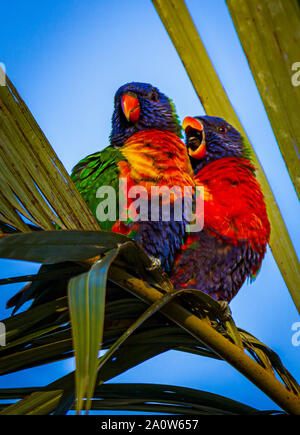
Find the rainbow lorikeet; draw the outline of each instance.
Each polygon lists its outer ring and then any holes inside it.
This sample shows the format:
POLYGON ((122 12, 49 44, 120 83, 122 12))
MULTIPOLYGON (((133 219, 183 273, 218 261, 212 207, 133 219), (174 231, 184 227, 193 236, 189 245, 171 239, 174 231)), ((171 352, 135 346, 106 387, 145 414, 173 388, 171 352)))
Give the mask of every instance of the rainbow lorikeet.
MULTIPOLYGON (((77 187, 93 213, 97 218, 102 229, 122 233, 136 240, 153 259, 167 272, 171 271, 176 253, 184 242, 185 232, 185 219, 183 206, 182 219, 175 220, 172 211, 175 199, 171 197, 170 217, 169 221, 163 220, 160 212, 157 220, 153 221, 149 220, 137 221, 128 212, 133 200, 127 197, 128 192, 131 187, 142 186, 150 196, 151 187, 193 186, 193 173, 185 143, 180 139, 182 130, 172 101, 151 84, 133 82, 121 86, 115 94, 110 139, 110 145, 103 150, 90 155, 83 159, 73 168, 71 176, 77 187), (103 215, 99 217, 99 208, 106 198, 98 194, 101 187, 111 187, 116 193, 113 203, 117 205, 115 214, 111 213, 108 220, 102 219, 103 215), (126 190, 127 207, 124 219, 120 219, 118 203, 120 186, 126 190), (126 187, 120 184, 120 179, 126 180, 126 187)), ((36 298, 41 303, 64 292, 68 281, 60 282, 52 280, 37 281, 28 285, 7 302, 7 308, 15 306, 15 310, 28 299, 36 298)), ((60 274, 58 265, 42 265, 41 272, 48 270, 58 271, 58 279, 60 274)))
POLYGON ((255 177, 255 169, 250 159, 250 154, 240 133, 231 125, 222 119, 208 116, 185 118, 183 125, 186 135, 186 143, 193 169, 195 184, 203 186, 204 190, 204 225, 202 231, 188 234, 187 239, 176 259, 176 264, 172 277, 173 284, 177 288, 193 288, 202 290, 217 300, 229 302, 236 294, 248 277, 252 279, 257 275, 264 257, 270 234, 270 227, 263 195, 259 184, 255 177))
POLYGON ((120 87, 115 96, 110 139, 110 145, 103 150, 88 156, 79 162, 72 171, 72 178, 89 207, 98 220, 102 229, 122 233, 136 240, 144 249, 149 256, 158 259, 163 269, 168 273, 172 269, 175 255, 182 245, 185 234, 185 219, 183 215, 181 220, 175 220, 171 210, 169 221, 163 220, 160 213, 157 221, 151 220, 150 212, 151 206, 150 202, 146 216, 139 216, 139 220, 134 219, 134 215, 128 213, 133 201, 128 198, 128 189, 138 186, 144 188, 150 200, 152 187, 193 186, 192 170, 185 144, 181 140, 181 127, 172 102, 156 88, 149 84, 133 82, 120 87), (124 195, 127 202, 127 208, 125 212, 125 218, 121 220, 119 206, 110 220, 104 220, 100 217, 101 203, 104 199, 98 192, 99 187, 110 186, 117 192, 116 199, 118 204, 121 189, 125 189, 124 195), (120 186, 120 179, 126 181, 126 187, 120 186))

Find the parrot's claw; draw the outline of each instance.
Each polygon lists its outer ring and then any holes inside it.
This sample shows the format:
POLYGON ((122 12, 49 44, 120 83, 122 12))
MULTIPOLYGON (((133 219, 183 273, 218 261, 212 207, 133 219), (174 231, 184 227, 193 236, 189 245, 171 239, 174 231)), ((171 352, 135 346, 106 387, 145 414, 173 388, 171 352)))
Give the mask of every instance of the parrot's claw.
POLYGON ((231 318, 232 313, 227 301, 218 301, 220 308, 220 314, 221 320, 225 322, 231 318))
POLYGON ((152 271, 160 267, 161 267, 161 260, 152 256, 149 256, 149 257, 152 262, 152 263, 149 267, 145 268, 149 271, 152 271))

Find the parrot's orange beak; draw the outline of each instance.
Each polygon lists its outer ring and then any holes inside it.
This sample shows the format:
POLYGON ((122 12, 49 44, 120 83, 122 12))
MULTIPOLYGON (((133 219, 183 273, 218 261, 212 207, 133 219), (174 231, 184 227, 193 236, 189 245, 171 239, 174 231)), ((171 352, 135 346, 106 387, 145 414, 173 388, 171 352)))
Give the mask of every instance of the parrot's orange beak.
POLYGON ((200 121, 195 118, 191 117, 186 117, 183 122, 182 126, 186 134, 187 138, 188 153, 192 157, 196 159, 201 159, 205 156, 206 152, 205 134, 203 125, 200 121))
POLYGON ((136 123, 139 119, 140 115, 140 106, 138 98, 134 96, 127 94, 125 94, 122 98, 121 103, 123 112, 128 122, 136 123))

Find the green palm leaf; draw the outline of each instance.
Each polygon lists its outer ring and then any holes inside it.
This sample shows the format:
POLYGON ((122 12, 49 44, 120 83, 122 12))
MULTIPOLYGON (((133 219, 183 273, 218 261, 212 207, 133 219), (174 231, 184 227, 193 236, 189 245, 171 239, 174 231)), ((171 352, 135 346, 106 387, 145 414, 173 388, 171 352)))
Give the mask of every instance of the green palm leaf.
MULTIPOLYGON (((173 348, 209 356, 229 359, 233 365, 246 374, 248 369, 242 368, 239 361, 244 359, 247 366, 248 357, 242 353, 247 349, 263 372, 263 379, 268 378, 275 388, 280 388, 273 374, 278 373, 287 388, 285 395, 291 395, 287 390, 293 391, 296 406, 299 388, 297 383, 284 367, 275 353, 250 334, 235 327, 232 319, 222 321, 222 311, 218 303, 198 290, 166 291, 160 284, 164 282, 164 277, 159 270, 147 271, 150 261, 140 248, 131 241, 115 244, 115 248, 107 252, 100 262, 96 262, 90 271, 72 278, 69 285, 70 310, 72 322, 72 332, 77 363, 76 375, 77 383, 77 412, 83 407, 84 396, 88 399, 85 403, 86 410, 90 409, 96 380, 101 383, 141 361, 141 345, 144 353, 144 359, 173 348), (155 338, 153 327, 148 331, 143 332, 144 338, 139 340, 140 335, 131 335, 136 329, 141 327, 158 309, 203 343, 197 341, 189 346, 186 338, 181 342, 177 330, 173 344, 167 333, 171 325, 162 320, 159 336, 155 338), (133 300, 131 305, 134 310, 130 309, 131 300, 120 299, 120 293, 106 305, 106 319, 120 319, 120 327, 104 328, 105 291, 107 275, 110 281, 137 295, 152 305, 147 309, 133 300), (201 302, 201 318, 196 317, 170 300, 186 292, 196 294, 201 302), (101 343, 103 349, 111 349, 98 361, 97 356, 101 343), (135 343, 136 351, 126 352, 126 346, 132 349, 132 343, 135 343), (154 339, 155 346, 148 355, 146 350, 153 346, 154 339), (123 324, 119 313, 123 313, 125 322, 123 324), (147 281, 143 281, 139 276, 147 277, 147 281), (227 338, 223 344, 221 337, 227 338), (131 310, 133 317, 128 318, 131 310), (235 352, 239 360, 234 359, 235 352), (141 259, 139 264, 135 257, 141 259)), ((0 372, 5 373, 22 368, 69 357, 72 345, 68 323, 67 297, 24 312, 5 322, 8 336, 8 347, 1 350, 0 372), (27 331, 17 326, 23 324, 27 324, 27 331), (39 332, 34 326, 39 324, 39 332)), ((72 404, 69 398, 72 394, 72 388, 58 383, 49 387, 57 393, 48 400, 46 393, 32 396, 33 406, 40 412, 52 412, 62 400, 72 404), (45 407, 41 406, 45 398, 45 407)), ((18 239, 36 237, 36 233, 7 236, 2 240, 2 244, 9 243, 19 245, 18 239)), ((38 255, 44 255, 50 251, 46 245, 47 233, 38 255)), ((32 258, 32 251, 24 249, 22 253, 22 259, 32 258)), ((11 249, 10 258, 20 257, 18 250, 11 249)), ((21 405, 13 405, 13 412, 23 413, 21 405)), ((107 237, 105 232, 100 232, 96 241, 100 244, 101 238, 107 237)), ((53 233, 62 236, 61 245, 65 245, 64 231, 53 233)), ((30 401, 26 398, 23 409, 27 412, 30 401)), ((81 245, 80 232, 76 232, 77 242, 81 245)), ((3 409, 3 413, 12 412, 11 408, 3 409)), ((82 232, 82 243, 87 235, 82 232)), ((251 370, 257 370, 252 361, 251 370)), ((69 256, 73 255, 71 246, 69 256)), ((112 240, 118 235, 111 235, 112 240)), ((56 250, 59 245, 57 238, 56 250)))
POLYGON ((88 411, 91 405, 90 401, 93 395, 98 368, 98 354, 103 336, 106 287, 106 283, 108 271, 111 264, 118 254, 118 249, 113 249, 100 260, 93 265, 89 272, 70 279, 68 293, 72 331, 76 361, 76 381, 77 413, 80 413, 83 406, 83 401, 86 396, 85 410, 88 411))
POLYGON ((297 0, 284 1, 280 0, 274 1, 267 0, 263 1, 253 0, 227 0, 227 4, 249 63, 254 78, 261 96, 280 149, 296 191, 300 199, 300 125, 299 121, 300 87, 295 85, 293 78, 295 71, 292 66, 299 60, 300 32, 300 15, 297 0))
POLYGON ((0 163, 1 167, 0 182, 0 221, 22 232, 31 231, 28 220, 37 227, 47 230, 54 230, 57 226, 63 229, 73 229, 100 230, 97 222, 89 210, 65 169, 10 80, 6 76, 6 86, 0 86, 0 163))
MULTIPOLYGON (((169 385, 133 384, 122 384, 110 383, 96 388, 92 404, 92 410, 124 410, 148 412, 161 412, 174 414, 201 415, 219 414, 224 415, 253 415, 279 413, 276 411, 261 411, 238 402, 219 395, 203 391, 169 385)), ((18 389, 4 389, 0 390, 0 400, 4 401, 9 400, 20 399, 25 396, 31 397, 31 402, 27 401, 25 409, 25 400, 23 403, 23 410, 27 414, 37 413, 37 408, 41 414, 41 410, 52 409, 51 401, 55 400, 61 391, 45 392, 37 392, 30 388, 20 388, 18 389), (36 400, 43 395, 44 403, 36 400)), ((20 409, 20 405, 14 405, 14 411, 20 409)), ((3 404, 3 411, 7 405, 3 404)))

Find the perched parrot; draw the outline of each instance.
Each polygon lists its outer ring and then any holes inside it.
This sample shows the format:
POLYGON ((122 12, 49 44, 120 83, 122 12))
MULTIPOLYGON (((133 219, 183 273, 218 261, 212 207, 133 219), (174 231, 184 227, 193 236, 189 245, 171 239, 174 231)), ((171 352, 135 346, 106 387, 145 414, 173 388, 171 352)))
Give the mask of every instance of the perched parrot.
MULTIPOLYGON (((102 229, 122 233, 136 240, 153 260, 154 264, 160 264, 165 272, 170 273, 174 265, 175 256, 184 242, 185 236, 185 224, 184 207, 182 207, 182 219, 174 220, 174 206, 176 198, 171 195, 170 220, 163 220, 160 210, 157 221, 146 220, 142 221, 134 221, 134 215, 129 213, 133 198, 128 198, 128 192, 131 187, 142 186, 150 196, 152 187, 194 186, 192 168, 185 143, 181 139, 181 127, 172 101, 151 84, 133 82, 121 86, 115 94, 110 139, 110 145, 103 150, 90 155, 83 159, 73 168, 71 176, 75 184, 95 216, 99 218, 99 207, 106 198, 101 196, 98 189, 104 186, 113 188, 116 193, 116 216, 113 212, 110 220, 98 220, 102 229), (127 187, 123 193, 127 200, 127 217, 120 219, 118 206, 120 179, 126 180, 127 187)), ((7 308, 15 306, 15 310, 27 300, 38 298, 39 304, 66 291, 67 277, 64 282, 50 281, 36 281, 28 285, 7 302, 7 308)), ((58 270, 58 278, 62 272, 54 265, 43 265, 39 271, 58 270)))
MULTIPOLYGON (((182 188, 182 194, 184 186, 193 186, 193 172, 184 142, 180 141, 181 127, 172 102, 156 88, 149 84, 133 82, 122 86, 115 95, 110 146, 81 160, 72 170, 72 179, 93 213, 97 217, 102 229, 118 232, 126 235, 136 240, 151 257, 158 260, 164 270, 169 273, 173 266, 176 252, 180 249, 185 237, 185 226, 184 209, 182 213, 182 219, 176 221, 171 211, 169 221, 163 220, 160 212, 158 221, 151 220, 150 210, 151 188, 165 186, 171 189, 174 185, 182 188), (133 216, 129 214, 127 220, 120 220, 118 215, 114 220, 100 221, 98 210, 103 198, 99 198, 98 189, 102 186, 112 186, 117 193, 117 204, 119 197, 119 185, 120 179, 126 180, 127 190, 124 194, 128 199, 127 212, 134 199, 128 197, 128 189, 137 186, 144 187, 149 197, 149 206, 145 221, 143 217, 138 220, 133 220, 133 216)), ((171 195, 171 201, 175 199, 171 195)))
POLYGON ((219 301, 230 302, 249 276, 251 281, 257 275, 264 257, 270 234, 270 227, 263 195, 259 184, 255 176, 255 169, 250 159, 250 154, 241 135, 236 129, 221 118, 203 116, 201 117, 186 117, 183 122, 183 126, 186 136, 186 143, 194 173, 195 184, 204 187, 204 223, 203 230, 194 233, 190 232, 185 242, 175 260, 176 265, 171 278, 175 288, 189 288, 200 289, 219 301))

